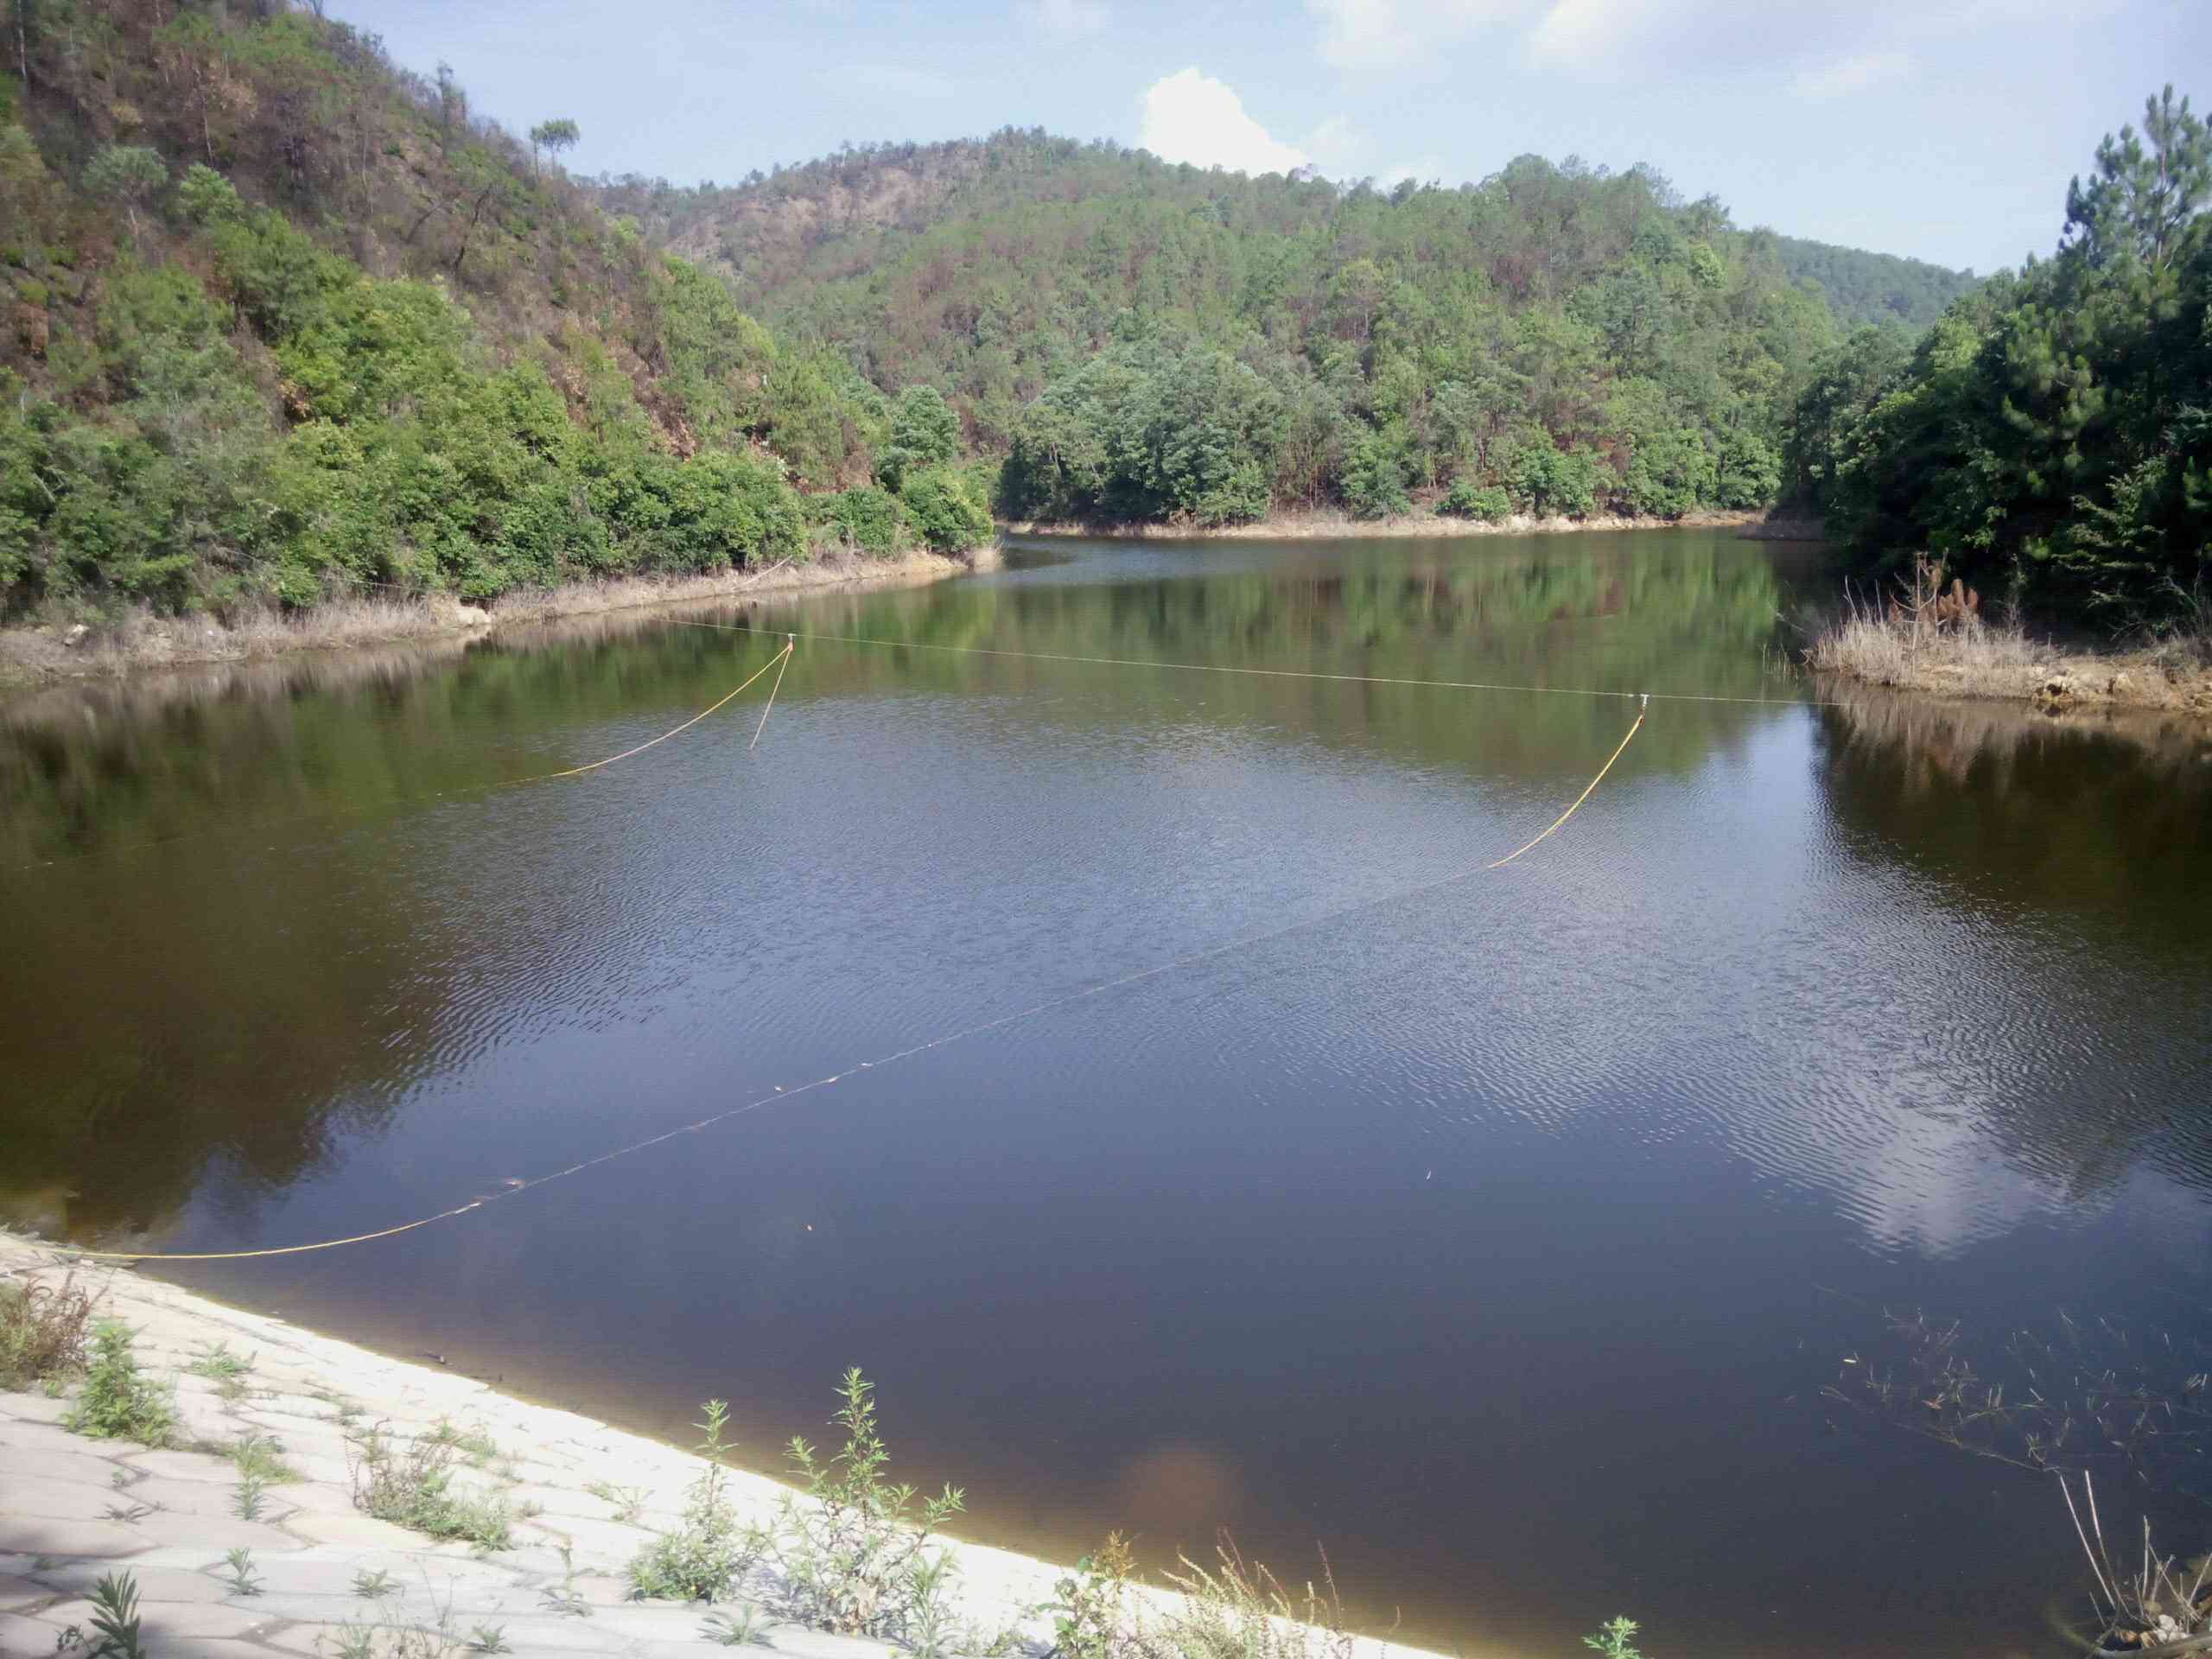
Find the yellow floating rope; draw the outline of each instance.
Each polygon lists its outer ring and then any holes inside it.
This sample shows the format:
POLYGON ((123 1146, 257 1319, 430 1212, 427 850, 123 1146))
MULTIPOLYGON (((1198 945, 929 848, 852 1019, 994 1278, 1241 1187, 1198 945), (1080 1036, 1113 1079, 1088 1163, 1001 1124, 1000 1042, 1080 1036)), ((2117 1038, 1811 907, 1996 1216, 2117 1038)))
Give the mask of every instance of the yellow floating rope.
MULTIPOLYGON (((794 650, 793 638, 787 636, 784 648, 735 689, 681 725, 625 751, 585 765, 515 779, 502 780, 492 787, 508 787, 582 775, 636 755, 676 736, 709 717, 754 683, 772 667, 779 668, 777 684, 780 685, 782 665, 787 663, 794 650)), ((765 728, 766 713, 765 709, 760 728, 765 728)))
POLYGON ((1174 971, 1389 904, 1395 904, 1504 867, 1553 835, 1587 801, 1639 731, 1646 717, 1641 709, 1622 741, 1575 800, 1541 833, 1501 859, 1466 868, 1442 877, 1185 955, 1084 988, 789 1088, 779 1085, 772 1094, 625 1145, 539 1177, 511 1181, 504 1189, 441 1211, 383 1230, 309 1243, 250 1250, 188 1253, 92 1250, 64 1244, 51 1247, 91 1260, 192 1262, 253 1259, 305 1253, 382 1239, 471 1212, 537 1187, 808 1092, 836 1084, 846 1078, 1174 971))
MULTIPOLYGON (((582 766, 434 792, 426 797, 393 797, 375 804, 384 805, 459 799, 492 791, 584 775, 639 754, 696 726, 756 683, 772 666, 779 669, 776 685, 780 686, 782 670, 795 652, 795 636, 787 635, 784 647, 732 691, 677 727, 624 751, 582 766)), ((102 848, 13 867, 12 874, 95 857, 145 850, 236 831, 227 825, 114 847, 102 848)), ((259 822, 249 827, 258 829, 307 821, 339 809, 324 809, 259 822)), ((766 711, 753 740, 755 746, 766 722, 766 711)))

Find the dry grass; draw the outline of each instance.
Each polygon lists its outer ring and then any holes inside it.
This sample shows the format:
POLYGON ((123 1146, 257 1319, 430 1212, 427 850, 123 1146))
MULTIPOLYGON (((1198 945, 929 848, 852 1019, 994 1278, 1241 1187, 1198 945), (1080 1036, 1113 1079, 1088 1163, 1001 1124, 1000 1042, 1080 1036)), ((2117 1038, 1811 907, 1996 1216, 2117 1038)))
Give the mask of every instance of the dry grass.
POLYGON ((2212 1649, 2212 1555, 2189 1567, 2155 1551, 2149 1519, 2143 1520, 2139 1560, 2133 1568, 2124 1567, 2114 1556, 2103 1533, 2091 1478, 2083 1475, 2082 1503, 2077 1505, 2069 1483, 2062 1478, 2062 1491, 2094 1580, 2094 1611, 2103 1630, 2094 1654, 2132 1653, 2141 1656, 2176 1656, 2212 1649))
POLYGON ((2029 701, 2050 709, 2105 706, 2212 715, 2212 635, 2177 634, 2130 650, 2095 651, 2064 648, 2017 625, 1986 620, 1971 592, 1945 585, 1942 568, 1923 560, 1891 600, 1849 598, 1842 613, 1817 631, 1804 663, 1814 672, 1873 684, 1961 697, 2029 701))
POLYGON ((0 1388, 22 1389, 73 1375, 84 1368, 86 1339, 94 1308, 94 1299, 75 1283, 72 1274, 55 1285, 32 1281, 0 1281, 0 1388))
POLYGON ((1163 1575, 1185 1599, 1151 1630, 1141 1630, 1138 1647, 1152 1659, 1351 1659, 1355 1645, 1325 1555, 1321 1587, 1308 1582, 1297 1592, 1289 1592, 1265 1566, 1249 1564, 1225 1537, 1218 1547, 1217 1565, 1209 1569, 1183 1558, 1183 1571, 1163 1575))

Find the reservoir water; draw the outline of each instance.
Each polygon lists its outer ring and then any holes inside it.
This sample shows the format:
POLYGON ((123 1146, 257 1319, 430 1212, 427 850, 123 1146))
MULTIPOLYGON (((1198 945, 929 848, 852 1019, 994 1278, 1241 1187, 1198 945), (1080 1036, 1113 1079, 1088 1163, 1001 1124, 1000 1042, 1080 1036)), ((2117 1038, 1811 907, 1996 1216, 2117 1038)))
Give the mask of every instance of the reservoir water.
POLYGON ((1827 582, 1813 552, 1693 531, 1452 541, 1020 545, 1000 572, 932 586, 588 621, 444 651, 336 658, 45 693, 0 709, 0 1217, 78 1241, 191 1252, 280 1245, 382 1227, 884 1055, 1188 955, 1202 960, 940 1046, 397 1239, 308 1255, 156 1268, 182 1284, 677 1439, 709 1395, 728 1396, 742 1461, 772 1470, 791 1433, 818 1437, 845 1365, 876 1378, 899 1473, 967 1488, 967 1536, 1071 1557, 1119 1527, 1154 1565, 1228 1534, 1291 1580, 1318 1572, 1317 1543, 1359 1618, 1465 1654, 1561 1654, 1612 1613, 1638 1618, 1654 1656, 2058 1652, 2086 1582, 2056 1482, 2017 1461, 2032 1420, 1969 1421, 1926 1382, 1947 1363, 2070 1401, 2102 1376, 2166 1405, 2158 1443, 2095 1448, 2100 1495, 2190 1554, 2212 1541, 2198 1427, 2212 1319, 2212 752, 2202 731, 2074 729, 2016 710, 1901 702, 1775 676, 1783 614, 1827 582), (803 636, 757 750, 760 689, 666 744, 580 779, 488 787, 624 750, 690 717, 760 665, 785 630, 803 636), (1605 782, 1560 832, 1503 871, 1465 874, 1528 840, 1578 795, 1630 725, 1637 692, 1666 693, 1605 782), (1346 678, 1234 675, 1071 658, 1278 670, 1346 678))

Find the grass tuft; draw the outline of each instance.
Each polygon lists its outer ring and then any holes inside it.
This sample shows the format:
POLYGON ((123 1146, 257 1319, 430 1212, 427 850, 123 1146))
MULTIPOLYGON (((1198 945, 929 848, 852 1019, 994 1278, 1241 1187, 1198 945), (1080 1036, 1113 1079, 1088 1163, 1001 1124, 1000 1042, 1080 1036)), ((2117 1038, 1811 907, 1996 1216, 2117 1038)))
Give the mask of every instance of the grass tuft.
POLYGON ((367 1514, 439 1539, 461 1539, 486 1551, 511 1548, 512 1513, 505 1500, 476 1497, 454 1489, 455 1443, 424 1435, 401 1447, 381 1426, 349 1440, 348 1463, 356 1507, 367 1514))
POLYGON ((251 1373, 255 1362, 253 1355, 241 1358, 229 1351, 226 1342, 218 1341, 211 1346, 203 1346, 186 1368, 189 1373, 217 1382, 219 1397, 232 1403, 244 1398, 248 1391, 245 1379, 251 1373))

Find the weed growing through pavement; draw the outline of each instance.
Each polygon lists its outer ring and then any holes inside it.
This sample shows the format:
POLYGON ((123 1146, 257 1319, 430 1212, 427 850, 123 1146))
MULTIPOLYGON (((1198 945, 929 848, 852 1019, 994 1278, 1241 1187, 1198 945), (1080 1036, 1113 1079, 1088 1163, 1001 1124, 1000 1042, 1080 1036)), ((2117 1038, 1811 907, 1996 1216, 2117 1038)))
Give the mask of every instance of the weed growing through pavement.
POLYGON ((92 1627, 99 1638, 91 1652, 99 1659, 149 1659, 141 1643, 141 1620, 137 1610, 137 1592, 133 1573, 109 1573, 99 1580, 90 1597, 93 1605, 92 1627))
POLYGON ((355 1506, 369 1515, 440 1539, 462 1539, 486 1551, 511 1548, 512 1511, 503 1499, 478 1497, 455 1489, 453 1466, 456 1444, 427 1435, 399 1446, 383 1426, 349 1439, 347 1459, 355 1506))
POLYGON ((739 1603, 734 1611, 710 1613, 700 1625, 699 1633, 703 1640, 721 1646, 771 1645, 766 1634, 773 1624, 761 1617, 760 1609, 751 1603, 739 1603))
POLYGON ((245 1380, 252 1371, 256 1357, 240 1357, 229 1351, 226 1343, 219 1341, 199 1350, 186 1369, 190 1373, 216 1382, 220 1398, 232 1403, 244 1399, 249 1390, 245 1380))
POLYGON ((639 1487, 621 1487, 605 1481, 593 1481, 582 1488, 587 1494, 599 1498, 612 1505, 615 1521, 626 1524, 634 1522, 642 1510, 648 1496, 646 1489, 639 1487))
POLYGON ((541 1601, 548 1610, 560 1616, 574 1618, 591 1618, 594 1610, 576 1586, 572 1547, 563 1543, 558 1549, 563 1566, 563 1583, 558 1589, 549 1586, 541 1590, 541 1601))
POLYGON ((115 1320, 101 1320, 93 1329, 92 1353, 75 1409, 65 1420, 66 1428, 93 1438, 131 1440, 155 1448, 168 1444, 176 1421, 168 1391, 143 1373, 135 1355, 131 1327, 115 1320))
POLYGON ((241 1597, 251 1597, 262 1593, 264 1586, 255 1571, 250 1549, 240 1546, 226 1552, 226 1563, 231 1576, 230 1591, 241 1597))

